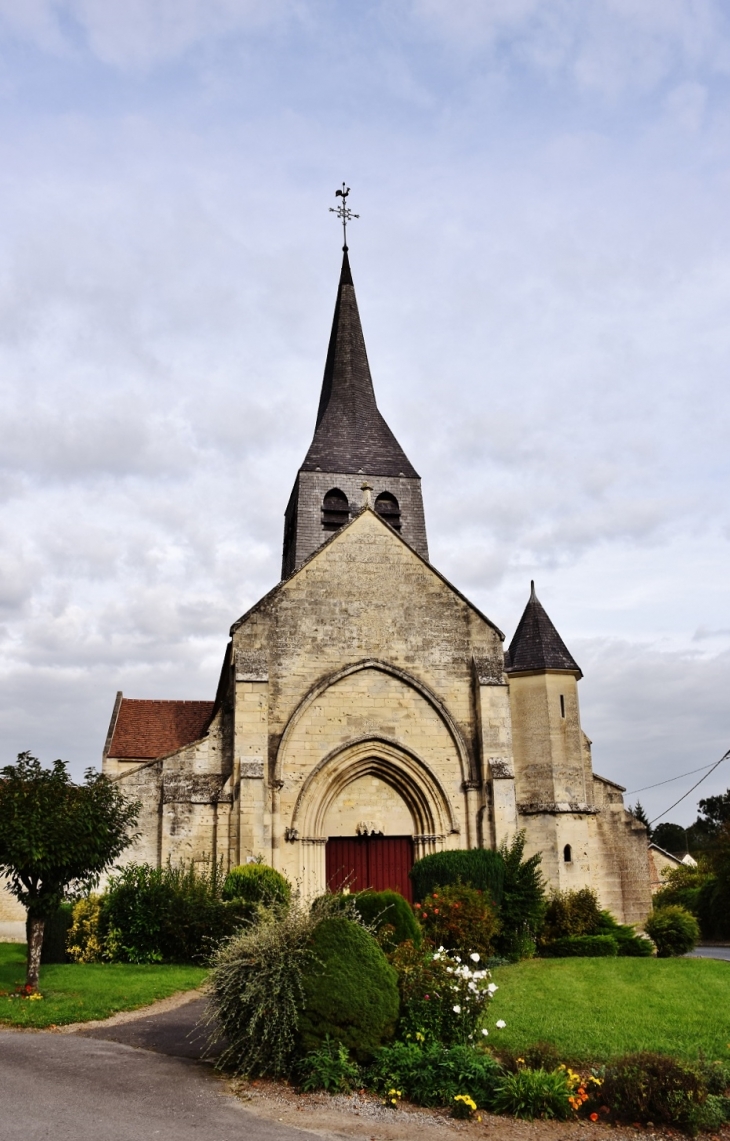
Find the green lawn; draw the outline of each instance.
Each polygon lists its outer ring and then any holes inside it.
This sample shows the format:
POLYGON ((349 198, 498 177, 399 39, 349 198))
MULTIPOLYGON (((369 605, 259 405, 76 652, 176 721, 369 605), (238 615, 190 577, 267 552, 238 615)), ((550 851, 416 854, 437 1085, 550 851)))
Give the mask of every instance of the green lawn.
POLYGON ((119 1011, 135 1009, 178 992, 197 988, 208 973, 200 967, 177 965, 85 964, 49 964, 41 967, 40 984, 43 1000, 18 999, 9 997, 25 977, 25 946, 21 944, 0 944, 0 1024, 33 1027, 44 1027, 105 1018, 119 1011))
POLYGON ((709 1059, 730 1061, 730 963, 703 959, 578 958, 555 960, 532 960, 494 970, 493 975, 499 989, 488 1011, 489 1042, 497 1048, 502 1044, 519 1052, 537 1041, 554 1042, 567 1062, 601 1061, 627 1052, 650 1050, 696 1060, 700 1051, 709 1059), (494 1022, 501 1018, 508 1024, 505 1030, 494 1029, 494 1022))

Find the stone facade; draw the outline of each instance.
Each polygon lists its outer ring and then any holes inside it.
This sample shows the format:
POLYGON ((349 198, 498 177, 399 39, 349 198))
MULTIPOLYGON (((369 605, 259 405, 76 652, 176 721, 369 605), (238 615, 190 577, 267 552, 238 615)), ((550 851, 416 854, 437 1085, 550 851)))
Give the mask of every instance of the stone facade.
POLYGON ((501 631, 429 564, 420 478, 377 408, 348 259, 345 251, 314 436, 297 476, 286 513, 282 581, 233 626, 214 704, 117 700, 104 754, 103 770, 143 803, 140 839, 127 858, 152 862, 216 857, 229 867, 260 855, 312 896, 331 883, 327 852, 344 853, 356 845, 358 866, 388 887, 388 868, 366 854, 389 851, 402 879, 405 860, 446 848, 495 847, 525 830, 528 853, 540 851, 548 884, 560 889, 594 887, 603 905, 624 921, 641 922, 651 906, 646 831, 624 808, 620 787, 593 774, 589 742, 581 728, 577 684, 582 674, 533 591, 506 656, 501 631))
POLYGON ((575 676, 566 672, 511 676, 504 671, 503 634, 422 558, 368 506, 233 626, 214 712, 206 736, 166 756, 143 764, 113 757, 113 740, 103 768, 145 804, 141 840, 128 857, 158 863, 168 859, 218 857, 229 867, 260 855, 312 895, 326 888, 325 854, 328 837, 374 832, 413 836, 415 857, 444 848, 494 846, 524 827, 529 851, 541 851, 547 880, 557 888, 592 886, 619 919, 639 923, 650 907, 646 832, 623 807, 620 787, 592 774, 589 742, 581 730, 575 676))

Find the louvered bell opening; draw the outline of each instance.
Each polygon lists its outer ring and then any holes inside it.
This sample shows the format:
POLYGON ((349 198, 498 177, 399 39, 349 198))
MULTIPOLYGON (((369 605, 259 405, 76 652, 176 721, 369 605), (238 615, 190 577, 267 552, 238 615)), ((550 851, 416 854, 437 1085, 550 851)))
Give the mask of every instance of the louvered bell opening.
POLYGON ((349 521, 349 502, 344 493, 338 489, 333 489, 325 495, 322 507, 322 526, 325 531, 335 531, 349 521))
POLYGON ((395 496, 388 492, 384 492, 379 495, 375 502, 375 510, 380 515, 397 531, 401 531, 401 515, 399 505, 395 496))

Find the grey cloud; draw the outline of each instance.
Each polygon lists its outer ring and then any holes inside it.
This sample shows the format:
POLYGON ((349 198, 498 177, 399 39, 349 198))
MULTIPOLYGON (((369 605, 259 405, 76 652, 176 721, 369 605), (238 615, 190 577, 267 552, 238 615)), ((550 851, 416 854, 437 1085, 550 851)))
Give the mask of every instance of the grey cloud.
MULTIPOLYGON (((621 641, 596 640, 571 646, 586 675, 581 685, 582 721, 593 742, 595 770, 627 786, 630 791, 718 760, 730 743, 730 719, 726 699, 730 688, 730 651, 704 658, 687 652, 663 652, 651 646, 621 641)), ((694 778, 639 794, 651 817, 662 811, 687 789, 694 778)), ((730 786, 730 772, 719 770, 708 785, 675 811, 670 818, 686 824, 695 818, 697 797, 721 791, 730 786)))

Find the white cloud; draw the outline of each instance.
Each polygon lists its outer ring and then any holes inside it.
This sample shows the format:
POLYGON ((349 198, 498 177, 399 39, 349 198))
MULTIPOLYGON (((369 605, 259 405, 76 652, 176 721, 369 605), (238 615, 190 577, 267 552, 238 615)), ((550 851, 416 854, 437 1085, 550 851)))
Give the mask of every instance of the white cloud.
POLYGON ((285 19, 293 7, 282 0, 26 0, 20 5, 13 0, 0 0, 0 19, 9 31, 48 51, 65 54, 73 50, 75 40, 78 35, 101 62, 119 68, 145 69, 171 61, 185 54, 189 49, 232 34, 254 31, 285 19))
POLYGON ((503 51, 514 61, 551 77, 569 76, 578 86, 611 97, 628 92, 650 91, 678 70, 704 68, 723 75, 730 71, 730 25, 725 7, 719 0, 645 0, 640 5, 632 0, 596 0, 588 5, 579 0, 467 0, 457 5, 444 0, 413 0, 412 10, 418 19, 470 51, 487 48, 494 53, 494 66, 503 51))

